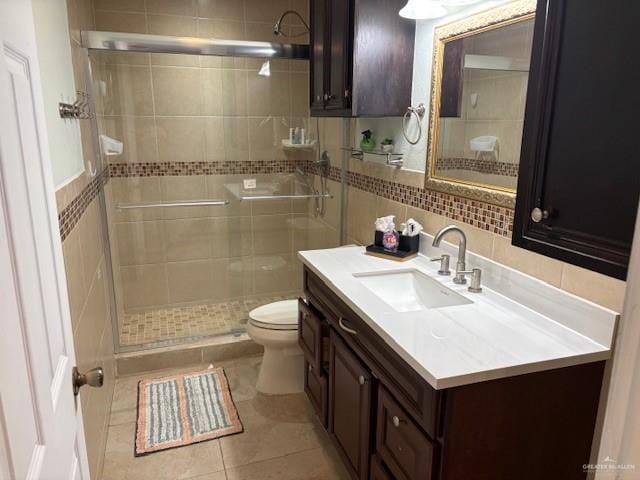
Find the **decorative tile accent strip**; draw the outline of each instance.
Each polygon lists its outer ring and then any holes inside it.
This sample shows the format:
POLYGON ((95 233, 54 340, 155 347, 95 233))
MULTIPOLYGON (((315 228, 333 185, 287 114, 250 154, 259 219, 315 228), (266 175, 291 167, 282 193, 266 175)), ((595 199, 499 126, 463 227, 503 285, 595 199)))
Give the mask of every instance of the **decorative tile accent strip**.
POLYGON ((68 236, 77 224, 88 207, 104 186, 108 182, 109 176, 109 171, 106 167, 90 181, 80 193, 58 214, 60 235, 63 242, 68 236))
POLYGON ((518 177, 519 164, 512 163, 470 158, 451 158, 447 157, 437 159, 436 164, 436 169, 441 171, 454 170, 464 170, 477 172, 486 174, 490 174, 513 177, 518 177))
POLYGON ((218 175, 249 174, 292 173, 300 161, 292 160, 254 160, 250 161, 193 162, 157 162, 135 163, 111 163, 109 167, 111 177, 139 177, 172 176, 218 175))
MULTIPOLYGON (((406 185, 351 171, 347 173, 347 184, 358 189, 401 203, 435 213, 508 238, 513 231, 514 210, 512 209, 449 194, 406 185)), ((337 182, 341 181, 341 169, 330 166, 329 179, 337 182)), ((317 175, 319 174, 319 168, 311 162, 307 162, 304 166, 305 171, 317 175)))

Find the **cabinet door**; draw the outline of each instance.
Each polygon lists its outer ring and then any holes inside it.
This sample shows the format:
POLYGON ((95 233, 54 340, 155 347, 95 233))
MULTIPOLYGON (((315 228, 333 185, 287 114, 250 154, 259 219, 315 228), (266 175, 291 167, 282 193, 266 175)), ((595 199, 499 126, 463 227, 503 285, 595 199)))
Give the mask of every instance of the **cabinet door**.
POLYGON ((329 42, 330 48, 328 70, 328 87, 325 108, 329 110, 349 109, 351 103, 352 53, 352 9, 352 0, 329 0, 330 9, 330 29, 329 42))
POLYGON ((599 0, 538 0, 525 120, 513 239, 514 244, 558 259, 622 279, 626 274, 640 190, 640 163, 637 159, 637 122, 635 116, 640 107, 640 52, 638 48, 637 21, 640 16, 640 2, 625 2, 624 7, 599 0), (604 25, 609 26, 606 38, 594 35, 604 25))
POLYGON ((328 15, 327 0, 311 0, 310 9, 311 32, 310 41, 310 104, 312 113, 324 110, 325 101, 324 96, 327 89, 327 76, 325 71, 328 60, 328 51, 325 47, 328 33, 329 31, 327 27, 329 19, 328 15))
POLYGON ((351 351, 335 331, 331 330, 330 335, 329 409, 329 421, 328 429, 348 470, 354 479, 367 480, 369 472, 371 423, 372 411, 372 377, 370 373, 355 355, 351 351))

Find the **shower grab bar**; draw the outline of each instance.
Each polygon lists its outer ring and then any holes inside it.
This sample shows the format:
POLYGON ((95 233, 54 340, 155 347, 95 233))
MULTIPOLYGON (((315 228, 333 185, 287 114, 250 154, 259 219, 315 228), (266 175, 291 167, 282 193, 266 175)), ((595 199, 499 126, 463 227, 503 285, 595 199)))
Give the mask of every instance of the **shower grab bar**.
POLYGON ((304 194, 302 195, 276 195, 254 196, 246 196, 240 197, 241 202, 242 201, 272 200, 291 199, 303 199, 326 198, 333 198, 333 196, 329 194, 304 194))
POLYGON ((185 207, 208 206, 225 206, 229 204, 229 200, 203 200, 199 201, 186 201, 182 202, 160 203, 129 204, 121 205, 117 205, 116 208, 120 210, 152 208, 162 208, 185 207))

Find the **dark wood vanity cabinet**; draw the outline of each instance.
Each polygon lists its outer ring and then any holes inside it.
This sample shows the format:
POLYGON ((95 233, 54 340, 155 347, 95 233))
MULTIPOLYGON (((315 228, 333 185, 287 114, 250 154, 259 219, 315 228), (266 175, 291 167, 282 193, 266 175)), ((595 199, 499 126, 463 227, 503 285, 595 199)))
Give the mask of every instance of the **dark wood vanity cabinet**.
POLYGON ((319 369, 312 366, 318 359, 301 334, 300 341, 306 360, 305 390, 353 480, 541 480, 584 480, 587 474, 582 468, 589 460, 604 369, 604 361, 476 383, 436 391, 405 362, 317 276, 305 267, 304 282, 306 299, 300 302, 300 322, 318 322, 313 331, 320 332, 329 345, 319 351, 319 369))
POLYGON ((405 0, 311 0, 310 6, 311 24, 311 56, 310 95, 311 115, 340 117, 361 116, 402 116, 411 103, 415 21, 405 19, 397 15, 405 0))
POLYGON ((637 36, 637 20, 640 16, 640 2, 627 2, 617 5, 599 0, 538 0, 524 127, 513 238, 515 245, 624 280, 626 275, 640 191, 640 164, 637 153, 637 124, 635 113, 640 107, 640 52, 637 36))

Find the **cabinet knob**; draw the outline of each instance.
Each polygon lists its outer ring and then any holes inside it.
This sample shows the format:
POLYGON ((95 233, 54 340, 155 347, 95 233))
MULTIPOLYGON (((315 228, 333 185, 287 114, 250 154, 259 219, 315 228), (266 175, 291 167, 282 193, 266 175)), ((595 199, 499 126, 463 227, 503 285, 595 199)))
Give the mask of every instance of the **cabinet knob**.
POLYGON ((393 416, 392 418, 392 422, 395 427, 399 427, 402 422, 398 416, 393 416))
POLYGON ((536 223, 538 223, 545 219, 549 218, 549 213, 547 210, 543 210, 537 207, 532 210, 531 215, 531 219, 536 223))
POLYGON ((313 368, 312 365, 309 364, 308 366, 308 370, 309 372, 313 372, 313 368))
POLYGON ((334 97, 333 95, 329 93, 325 93, 324 96, 324 100, 327 101, 334 99, 334 97))
POLYGON ((366 378, 362 375, 360 375, 359 378, 359 383, 360 385, 364 385, 366 382, 366 378))

